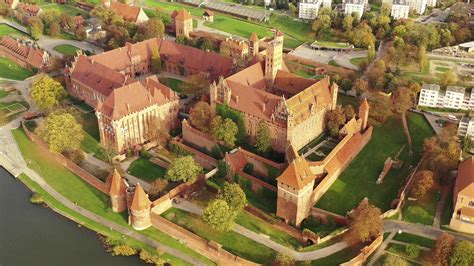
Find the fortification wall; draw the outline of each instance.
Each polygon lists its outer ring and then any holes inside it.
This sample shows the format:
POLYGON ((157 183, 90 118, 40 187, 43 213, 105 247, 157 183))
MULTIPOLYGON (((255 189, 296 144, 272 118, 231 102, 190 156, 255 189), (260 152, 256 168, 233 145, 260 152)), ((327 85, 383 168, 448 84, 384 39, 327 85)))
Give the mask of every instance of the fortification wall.
POLYGON ((183 120, 182 125, 182 132, 183 140, 186 142, 196 146, 199 147, 203 148, 209 151, 211 151, 217 144, 215 140, 208 134, 201 131, 190 126, 188 122, 185 120, 183 120))
POLYGON ((177 145, 181 147, 187 151, 193 154, 193 156, 194 160, 202 166, 207 169, 211 169, 217 166, 218 162, 217 160, 212 157, 197 150, 182 143, 177 140, 172 140, 172 144, 177 145))
POLYGON ((361 249, 359 254, 351 260, 345 263, 339 264, 342 266, 354 266, 363 265, 363 264, 372 253, 382 244, 383 240, 383 235, 381 235, 376 239, 369 245, 361 249))

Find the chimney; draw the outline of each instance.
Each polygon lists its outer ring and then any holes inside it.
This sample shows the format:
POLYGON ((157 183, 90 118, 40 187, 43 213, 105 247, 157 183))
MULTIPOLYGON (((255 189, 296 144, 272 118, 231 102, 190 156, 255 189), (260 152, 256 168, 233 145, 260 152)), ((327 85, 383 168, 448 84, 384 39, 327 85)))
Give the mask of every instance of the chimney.
POLYGON ((130 107, 129 103, 126 103, 127 110, 130 112, 130 107))
POLYGON ((265 112, 266 110, 266 102, 263 102, 262 105, 262 112, 265 112))
POLYGON ((236 103, 239 103, 239 95, 236 95, 235 98, 236 103))

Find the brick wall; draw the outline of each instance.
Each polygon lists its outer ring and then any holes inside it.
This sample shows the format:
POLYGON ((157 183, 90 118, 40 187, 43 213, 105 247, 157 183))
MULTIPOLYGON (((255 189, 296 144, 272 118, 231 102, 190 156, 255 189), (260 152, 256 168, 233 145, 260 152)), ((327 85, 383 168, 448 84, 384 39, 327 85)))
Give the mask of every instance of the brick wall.
POLYGON ((183 140, 188 143, 207 149, 209 151, 211 151, 217 144, 216 142, 210 135, 203 132, 190 126, 188 122, 185 120, 183 120, 182 125, 182 132, 183 140))
POLYGON ((252 186, 254 186, 254 184, 257 184, 257 186, 264 187, 272 191, 277 192, 277 188, 253 176, 249 175, 242 171, 237 171, 236 173, 240 176, 248 180, 252 183, 252 186))
POLYGON ((44 155, 52 158, 89 184, 104 193, 109 195, 109 186, 85 170, 62 155, 58 153, 54 153, 50 151, 47 145, 35 134, 29 131, 22 122, 22 127, 26 134, 29 139, 36 144, 38 148, 42 151, 44 155))
POLYGON ((168 169, 168 168, 170 164, 171 163, 165 162, 162 160, 158 158, 151 158, 150 161, 151 162, 160 166, 166 169, 168 169))
POLYGON ((349 261, 345 263, 339 264, 342 266, 354 266, 363 265, 363 264, 372 253, 382 244, 383 240, 383 235, 380 235, 377 239, 373 241, 370 245, 366 246, 360 250, 360 252, 356 257, 349 261))
POLYGON ((193 154, 193 156, 194 160, 202 166, 207 169, 209 169, 213 168, 217 166, 218 161, 212 157, 199 151, 180 142, 176 140, 172 140, 172 144, 177 145, 183 148, 187 151, 193 154))

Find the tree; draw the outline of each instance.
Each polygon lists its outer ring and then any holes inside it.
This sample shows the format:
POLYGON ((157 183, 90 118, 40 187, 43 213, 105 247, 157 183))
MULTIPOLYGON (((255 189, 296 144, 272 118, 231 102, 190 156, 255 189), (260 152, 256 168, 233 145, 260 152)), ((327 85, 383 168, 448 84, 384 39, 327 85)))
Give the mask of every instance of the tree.
POLYGON ((444 73, 443 74, 441 78, 441 83, 445 86, 452 85, 456 83, 457 81, 457 77, 453 70, 449 70, 444 73))
POLYGON ((160 197, 162 192, 165 190, 168 184, 168 180, 166 179, 158 178, 151 183, 151 187, 149 191, 148 191, 150 195, 156 197, 160 197))
POLYGON ((434 247, 432 251, 433 255, 433 259, 435 263, 439 264, 446 265, 450 256, 453 251, 455 240, 453 236, 449 234, 445 233, 442 233, 437 239, 434 247))
POLYGON ((383 265, 386 266, 409 266, 410 264, 404 259, 400 257, 394 255, 388 254, 385 259, 383 265))
POLYGON ((159 49, 154 48, 152 51, 151 64, 151 68, 153 73, 159 73, 159 72, 162 68, 162 63, 159 51, 157 50, 159 49))
POLYGON ((167 142, 170 137, 170 136, 166 127, 165 124, 161 118, 155 117, 153 116, 149 122, 146 129, 145 136, 148 140, 152 141, 156 141, 159 145, 163 145, 167 142))
POLYGON ((349 32, 348 37, 351 43, 355 46, 361 48, 367 48, 370 46, 374 46, 375 42, 375 38, 372 32, 372 30, 370 26, 365 23, 361 23, 360 25, 356 27, 353 31, 349 32))
POLYGON ((393 93, 391 97, 392 99, 392 106, 395 112, 399 113, 403 113, 407 111, 412 105, 411 97, 412 97, 410 90, 404 87, 400 87, 393 93))
POLYGON ((188 156, 179 157, 172 162, 170 166, 166 171, 165 178, 171 181, 176 182, 182 181, 185 182, 189 181, 194 182, 196 178, 202 170, 201 166, 195 163, 193 157, 188 155, 188 156))
POLYGON ((361 78, 360 78, 356 80, 353 85, 353 89, 356 91, 358 95, 360 95, 368 90, 368 82, 365 80, 361 78))
POLYGON ((426 49, 425 46, 420 46, 418 50, 418 57, 421 71, 428 70, 429 64, 428 57, 426 53, 426 49))
POLYGON ((30 94, 33 99, 40 109, 47 111, 51 110, 59 105, 61 100, 65 98, 67 94, 62 85, 57 81, 46 75, 42 75, 34 81, 31 87, 30 94))
POLYGON ((180 84, 180 87, 183 92, 187 94, 194 94, 195 96, 200 97, 204 94, 209 90, 209 83, 207 77, 203 74, 197 74, 190 77, 185 81, 180 84))
POLYGON ((383 221, 380 217, 381 213, 380 209, 370 204, 367 198, 364 198, 361 202, 356 209, 352 210, 348 215, 349 222, 348 227, 350 236, 355 239, 362 242, 366 242, 376 238, 380 235, 383 229, 383 221))
POLYGON ((474 264, 474 243, 470 241, 464 240, 457 242, 452 253, 452 254, 449 259, 449 264, 452 266, 469 266, 474 264))
POLYGON ((161 19, 155 18, 150 18, 145 22, 139 25, 136 33, 134 37, 135 41, 141 41, 153 38, 159 38, 163 36, 164 32, 164 25, 161 19))
POLYGON ((413 258, 417 258, 420 254, 420 252, 421 250, 419 245, 415 243, 411 243, 405 246, 405 251, 409 257, 413 258))
POLYGON ((30 17, 29 24, 30 22, 29 32, 31 36, 34 40, 38 40, 41 36, 43 33, 44 29, 44 25, 39 17, 32 17, 31 19, 30 17))
POLYGON ((370 106, 371 107, 369 115, 376 120, 383 123, 390 116, 392 112, 391 103, 390 98, 382 95, 379 95, 375 96, 370 106))
POLYGON ((325 118, 326 120, 326 126, 329 133, 332 137, 337 137, 339 133, 340 127, 342 125, 344 125, 346 119, 343 111, 341 107, 338 106, 336 109, 328 111, 325 118))
POLYGON ((60 36, 61 30, 59 23, 55 22, 51 24, 49 28, 49 35, 54 38, 56 38, 60 36))
POLYGON ((76 39, 81 41, 86 39, 87 35, 87 34, 83 25, 81 25, 77 27, 74 33, 75 33, 75 35, 76 39))
POLYGON ((439 136, 435 136, 425 140, 423 149, 423 153, 428 163, 428 168, 442 178, 441 180, 447 176, 448 172, 457 168, 459 158, 460 150, 460 146, 457 139, 457 127, 451 124, 449 124, 441 131, 439 136))
POLYGON ((210 107, 208 103, 203 101, 198 101, 200 102, 196 103, 190 112, 190 116, 189 119, 191 124, 198 129, 202 131, 207 133, 210 132, 211 116, 211 112, 210 107))
POLYGON ((296 265, 296 261, 295 260, 291 255, 282 253, 278 253, 275 258, 275 261, 276 265, 283 266, 289 266, 296 265))
POLYGON ((225 160, 219 160, 218 163, 218 170, 217 174, 219 178, 224 178, 228 175, 229 171, 229 167, 225 160))
POLYGON ((218 192, 217 197, 218 199, 222 199, 226 202, 230 209, 238 214, 244 209, 247 204, 247 201, 246 196, 244 192, 240 186, 236 183, 230 183, 226 182, 223 188, 218 192))
POLYGON ((374 62, 372 66, 368 69, 367 74, 367 78, 368 82, 372 88, 375 88, 380 90, 383 88, 386 69, 386 66, 384 61, 380 59, 374 62))
POLYGON ((216 199, 211 201, 208 205, 204 211, 203 216, 203 220, 208 224, 214 229, 220 232, 226 231, 230 229, 236 216, 235 214, 225 201, 221 199, 216 199))
POLYGON ((212 41, 208 40, 210 39, 203 38, 201 44, 199 46, 200 49, 207 51, 212 51, 213 49, 213 45, 212 41))
POLYGON ((266 153, 270 151, 272 147, 272 140, 271 138, 269 129, 266 123, 262 120, 260 120, 258 126, 256 134, 256 140, 255 145, 258 151, 263 152, 261 153, 266 153))
POLYGON ((66 113, 57 114, 52 112, 40 125, 36 130, 37 134, 43 139, 48 146, 50 150, 56 152, 61 153, 67 150, 79 149, 81 142, 84 137, 82 126, 78 124, 74 116, 70 114, 66 113))
POLYGON ((429 189, 433 186, 434 182, 433 176, 433 172, 428 170, 424 170, 417 173, 416 174, 414 178, 416 178, 415 179, 411 192, 414 197, 419 199, 424 197, 424 196, 429 189))
POLYGON ((126 256, 131 256, 137 254, 137 250, 125 244, 120 244, 122 245, 117 245, 112 248, 112 255, 117 256, 115 255, 126 256))
POLYGON ((142 249, 139 254, 140 259, 142 260, 146 263, 153 264, 157 266, 165 265, 166 261, 163 259, 161 255, 156 255, 152 254, 144 249, 142 249))
POLYGON ((343 108, 346 120, 347 121, 348 121, 354 117, 356 116, 355 110, 353 106, 349 104, 347 106, 346 104, 343 108))
POLYGON ((314 21, 312 25, 313 32, 314 30, 317 36, 324 32, 331 28, 332 21, 330 15, 320 14, 314 21))
POLYGON ((238 128, 236 124, 229 118, 227 118, 223 120, 220 116, 217 116, 212 120, 211 125, 211 132, 213 137, 219 140, 224 141, 225 144, 230 147, 234 147, 236 139, 236 135, 238 131, 238 128))
POLYGON ((352 30, 353 26, 354 19, 353 19, 352 15, 346 15, 343 20, 342 22, 342 26, 343 28, 346 32, 352 30))

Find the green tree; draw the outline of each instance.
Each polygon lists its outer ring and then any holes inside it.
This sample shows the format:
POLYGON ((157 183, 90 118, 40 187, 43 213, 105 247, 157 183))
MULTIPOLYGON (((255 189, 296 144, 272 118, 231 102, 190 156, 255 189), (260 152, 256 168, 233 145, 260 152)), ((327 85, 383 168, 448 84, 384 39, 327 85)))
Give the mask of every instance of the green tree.
POLYGON ((430 190, 434 183, 433 174, 433 172, 428 170, 424 170, 419 172, 415 174, 415 179, 411 192, 414 197, 419 199, 423 198, 426 193, 430 190))
POLYGON ((270 151, 272 147, 272 140, 270 135, 270 131, 266 123, 262 120, 261 119, 259 123, 257 129, 255 147, 256 145, 257 150, 263 153, 266 153, 270 151))
POLYGON ((234 220, 236 216, 235 214, 225 201, 221 199, 216 199, 211 201, 208 205, 204 211, 203 216, 203 220, 208 224, 214 229, 220 232, 223 232, 228 230, 232 227, 234 220))
POLYGON ((314 21, 312 25, 313 32, 314 30, 316 34, 318 37, 322 33, 330 29, 332 22, 331 16, 323 14, 322 15, 320 14, 314 21))
POLYGON ((417 258, 420 254, 420 252, 421 250, 419 245, 415 243, 411 243, 405 246, 405 251, 408 256, 412 258, 417 258))
POLYGON ((211 132, 214 138, 218 139, 219 140, 224 141, 225 144, 231 148, 235 146, 236 136, 238 129, 237 125, 229 118, 227 118, 223 120, 220 116, 217 116, 212 120, 211 125, 211 132))
POLYGON ((449 259, 449 264, 452 266, 466 266, 473 265, 474 263, 474 243, 470 241, 464 240, 457 242, 452 253, 452 254, 449 259))
POLYGON ((151 64, 151 68, 153 73, 159 73, 162 68, 162 63, 159 51, 156 48, 152 50, 151 64))
POLYGON ((29 21, 30 25, 29 30, 29 32, 31 36, 34 40, 38 40, 42 35, 44 30, 44 25, 40 18, 38 17, 32 17, 29 21))
POLYGON ((439 264, 444 265, 448 264, 449 258, 452 252, 454 247, 455 241, 454 237, 451 235, 446 233, 442 233, 437 239, 434 247, 432 251, 433 255, 433 259, 435 263, 439 264))
POLYGON ((198 129, 202 131, 207 133, 210 132, 211 116, 211 112, 210 107, 208 103, 203 101, 199 101, 199 102, 195 104, 190 113, 190 115, 189 119, 191 124, 198 129))
POLYGON ((72 150, 79 149, 81 142, 84 137, 84 132, 80 124, 78 124, 74 116, 70 114, 66 113, 57 114, 52 112, 40 125, 36 130, 37 134, 43 139, 48 146, 50 150, 56 152, 61 153, 67 150, 72 150))
POLYGON ((42 75, 34 81, 31 87, 30 94, 33 99, 40 109, 47 111, 51 110, 59 105, 61 100, 65 98, 67 94, 62 85, 57 81, 50 77, 46 75, 42 75))
POLYGON ((340 126, 344 125, 345 121, 345 117, 344 112, 339 106, 335 109, 327 112, 325 117, 326 121, 326 126, 328 130, 330 135, 333 137, 337 137, 339 133, 340 127, 340 126))
POLYGON ((216 198, 221 199, 225 201, 231 210, 238 214, 244 209, 247 204, 247 201, 246 196, 244 192, 240 186, 236 183, 230 183, 226 182, 223 187, 218 193, 216 198))
POLYGON ((183 92, 187 94, 193 94, 197 97, 199 98, 200 97, 204 94, 208 92, 209 88, 209 82, 206 76, 202 74, 197 74, 190 77, 185 81, 180 84, 180 87, 183 92))
POLYGON ((370 204, 367 198, 364 198, 361 202, 356 209, 353 210, 348 214, 349 224, 348 223, 349 234, 352 238, 362 242, 364 242, 372 240, 379 236, 383 230, 383 221, 381 217, 380 218, 381 213, 380 209, 370 204))
POLYGON ((208 39, 204 38, 201 43, 199 47, 201 49, 207 51, 212 51, 213 49, 213 45, 212 41, 211 41, 208 39))
POLYGON ((374 46, 375 40, 375 38, 372 32, 372 30, 370 26, 364 23, 361 23, 361 24, 348 34, 349 35, 348 37, 351 43, 355 46, 361 48, 367 48, 370 46, 374 46))
POLYGON ((347 33, 347 31, 351 31, 353 27, 353 25, 354 19, 352 15, 346 15, 343 20, 342 23, 343 30, 344 29, 347 33))
POLYGON ((182 181, 185 182, 189 181, 194 182, 199 174, 202 170, 201 166, 195 163, 193 157, 188 155, 188 156, 179 157, 172 162, 170 166, 166 171, 165 178, 171 181, 176 182, 182 181))
POLYGON ((457 77, 453 70, 449 70, 442 74, 441 81, 442 85, 446 86, 455 84, 457 81, 457 77))

